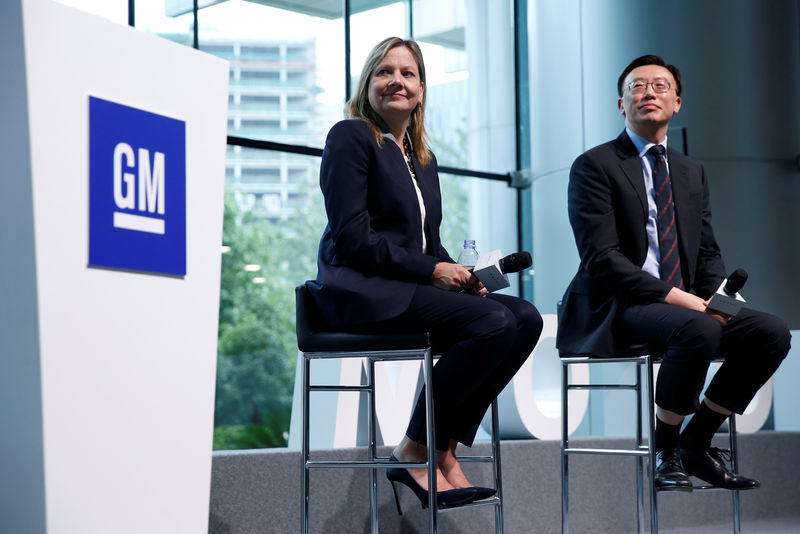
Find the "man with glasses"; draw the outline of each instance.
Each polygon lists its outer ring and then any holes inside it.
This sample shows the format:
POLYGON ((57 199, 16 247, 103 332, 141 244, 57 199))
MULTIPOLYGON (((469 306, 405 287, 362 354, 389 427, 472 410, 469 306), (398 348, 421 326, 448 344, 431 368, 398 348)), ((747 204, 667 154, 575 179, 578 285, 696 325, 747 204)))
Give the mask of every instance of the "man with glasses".
POLYGON ((629 353, 633 345, 645 345, 662 356, 656 387, 656 486, 663 490, 692 491, 691 475, 727 489, 755 489, 760 482, 731 472, 719 450, 711 447, 712 436, 732 411, 741 414, 762 385, 769 379, 789 351, 790 335, 786 323, 775 316, 744 308, 732 319, 708 308, 708 302, 727 275, 712 228, 707 178, 703 166, 667 146, 668 124, 681 108, 681 76, 679 70, 656 55, 646 55, 633 60, 618 77, 618 108, 625 121, 625 129, 616 139, 585 152, 573 164, 569 177, 568 210, 581 261, 579 270, 567 290, 561 304, 557 344, 562 355, 612 356, 629 353), (721 354, 726 358, 699 402, 711 358, 721 354), (686 415, 694 415, 681 433, 680 428, 686 415))

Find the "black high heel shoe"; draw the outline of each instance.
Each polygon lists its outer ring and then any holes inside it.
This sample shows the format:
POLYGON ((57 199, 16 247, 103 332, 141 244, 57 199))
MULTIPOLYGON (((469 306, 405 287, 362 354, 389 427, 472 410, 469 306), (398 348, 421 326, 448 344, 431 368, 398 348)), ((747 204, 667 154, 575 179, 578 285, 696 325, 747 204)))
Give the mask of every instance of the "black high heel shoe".
POLYGON ((476 501, 486 499, 495 495, 497 491, 496 489, 487 487, 474 486, 469 488, 475 490, 475 496, 473 500, 476 501))
MULTIPOLYGON (((402 509, 400 503, 397 484, 403 484, 413 491, 416 496, 420 501, 423 509, 428 508, 428 504, 429 492, 421 487, 405 468, 387 468, 386 473, 387 479, 391 482, 399 515, 402 515, 402 509)), ((437 492, 437 504, 439 508, 443 508, 452 507, 468 503, 474 500, 476 493, 474 488, 463 488, 437 492)), ((395 462, 399 462, 395 456, 391 454, 390 461, 395 462)))

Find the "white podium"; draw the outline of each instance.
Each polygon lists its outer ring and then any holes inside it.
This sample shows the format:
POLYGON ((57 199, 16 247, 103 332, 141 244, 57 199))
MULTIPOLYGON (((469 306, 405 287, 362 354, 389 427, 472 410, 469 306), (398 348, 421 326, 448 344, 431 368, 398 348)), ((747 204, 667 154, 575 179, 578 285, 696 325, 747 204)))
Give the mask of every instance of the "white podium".
POLYGON ((69 534, 132 533, 198 533, 207 531, 210 482, 227 118, 227 62, 191 49, 45 0, 7 0, 0 6, 0 65, 4 87, 0 94, 0 367, 0 532, 69 534))

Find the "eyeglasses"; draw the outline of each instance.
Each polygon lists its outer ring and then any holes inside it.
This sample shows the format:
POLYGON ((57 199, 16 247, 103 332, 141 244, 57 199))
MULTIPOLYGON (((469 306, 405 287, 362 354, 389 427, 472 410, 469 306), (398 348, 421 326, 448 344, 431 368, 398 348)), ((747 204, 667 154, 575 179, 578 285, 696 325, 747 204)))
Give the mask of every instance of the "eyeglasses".
POLYGON ((671 83, 664 79, 656 79, 650 82, 639 80, 634 81, 627 84, 628 89, 630 93, 635 95, 642 94, 646 91, 646 87, 649 85, 655 93, 663 94, 669 91, 671 87, 671 83))

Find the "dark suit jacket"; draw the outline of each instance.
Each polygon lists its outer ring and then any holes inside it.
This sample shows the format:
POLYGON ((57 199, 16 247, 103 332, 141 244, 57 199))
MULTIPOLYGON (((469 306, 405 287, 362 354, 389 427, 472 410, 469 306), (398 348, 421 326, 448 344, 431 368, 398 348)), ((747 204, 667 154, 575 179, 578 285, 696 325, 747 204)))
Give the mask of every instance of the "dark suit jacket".
POLYGON ((413 164, 424 201, 427 217, 428 254, 422 252, 422 227, 418 198, 401 151, 391 137, 384 138, 383 146, 379 146, 366 123, 358 120, 345 120, 334 125, 327 137, 320 170, 320 184, 325 200, 328 222, 319 246, 317 279, 308 284, 311 293, 329 324, 334 327, 343 327, 392 318, 406 310, 417 284, 430 284, 435 265, 440 261, 454 262, 440 243, 441 203, 437 166, 434 158, 424 170, 414 155, 413 164))
MULTIPOLYGON (((589 150, 576 159, 570 171, 568 194, 569 215, 581 261, 579 270, 567 289, 560 307, 557 345, 562 355, 581 354, 601 356, 620 354, 628 345, 613 323, 621 306, 663 301, 671 286, 641 269, 647 254, 648 242, 646 231, 648 208, 641 161, 634 145, 624 130, 617 139, 589 150)), ((725 277, 725 268, 712 230, 707 177, 701 165, 673 149, 668 149, 668 159, 676 216, 682 272, 685 287, 703 298, 710 297, 725 277)))

